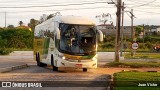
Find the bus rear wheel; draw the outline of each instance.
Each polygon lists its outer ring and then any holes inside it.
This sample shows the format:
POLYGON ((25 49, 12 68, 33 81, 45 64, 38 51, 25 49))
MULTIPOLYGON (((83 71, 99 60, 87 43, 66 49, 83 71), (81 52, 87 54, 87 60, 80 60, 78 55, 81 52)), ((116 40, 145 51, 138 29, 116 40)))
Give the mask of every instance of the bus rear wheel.
POLYGON ((58 71, 58 67, 54 66, 55 65, 54 62, 53 54, 51 54, 51 63, 53 70, 54 71, 58 71))
POLYGON ((36 56, 37 66, 43 67, 47 66, 47 64, 40 62, 40 54, 38 53, 36 53, 36 56))
POLYGON ((83 68, 83 72, 87 72, 87 68, 83 68))

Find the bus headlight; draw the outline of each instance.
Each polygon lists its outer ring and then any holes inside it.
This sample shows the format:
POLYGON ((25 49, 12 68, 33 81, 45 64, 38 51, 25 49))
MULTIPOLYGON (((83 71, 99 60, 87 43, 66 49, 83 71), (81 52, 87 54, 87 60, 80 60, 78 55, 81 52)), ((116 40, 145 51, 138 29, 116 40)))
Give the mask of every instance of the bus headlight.
POLYGON ((62 59, 66 59, 64 55, 62 58, 62 59))
POLYGON ((93 57, 92 60, 97 60, 97 55, 93 57))

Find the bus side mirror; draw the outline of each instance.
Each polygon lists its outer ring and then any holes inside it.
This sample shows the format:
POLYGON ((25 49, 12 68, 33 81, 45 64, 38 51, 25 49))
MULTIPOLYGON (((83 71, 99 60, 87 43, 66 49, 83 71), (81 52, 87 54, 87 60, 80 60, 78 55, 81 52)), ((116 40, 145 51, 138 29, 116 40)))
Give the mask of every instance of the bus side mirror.
POLYGON ((101 30, 97 30, 98 38, 99 41, 102 42, 103 42, 103 34, 101 30))

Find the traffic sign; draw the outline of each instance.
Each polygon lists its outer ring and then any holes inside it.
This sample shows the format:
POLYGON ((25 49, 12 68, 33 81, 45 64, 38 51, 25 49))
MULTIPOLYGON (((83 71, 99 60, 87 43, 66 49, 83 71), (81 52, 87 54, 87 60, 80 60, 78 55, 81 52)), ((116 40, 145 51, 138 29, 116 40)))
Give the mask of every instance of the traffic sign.
POLYGON ((133 50, 137 50, 139 46, 139 44, 135 42, 133 43, 132 44, 132 48, 133 50))

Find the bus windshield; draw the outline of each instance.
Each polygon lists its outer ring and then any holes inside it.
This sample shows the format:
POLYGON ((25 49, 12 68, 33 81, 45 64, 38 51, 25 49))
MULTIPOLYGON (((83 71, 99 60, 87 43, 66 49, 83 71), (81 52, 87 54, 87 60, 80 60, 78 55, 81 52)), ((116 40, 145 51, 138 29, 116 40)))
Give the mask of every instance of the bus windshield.
POLYGON ((66 24, 60 24, 60 28, 59 26, 61 33, 60 45, 59 50, 60 48, 61 52, 70 54, 75 55, 88 55, 95 54, 96 52, 96 34, 94 28, 94 26, 92 25, 82 25, 66 24))

